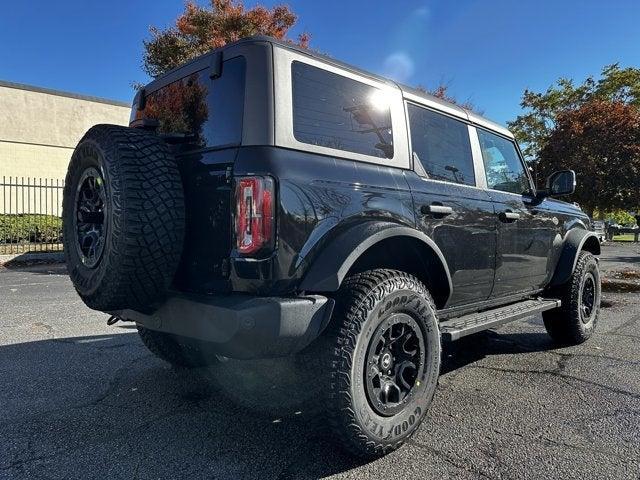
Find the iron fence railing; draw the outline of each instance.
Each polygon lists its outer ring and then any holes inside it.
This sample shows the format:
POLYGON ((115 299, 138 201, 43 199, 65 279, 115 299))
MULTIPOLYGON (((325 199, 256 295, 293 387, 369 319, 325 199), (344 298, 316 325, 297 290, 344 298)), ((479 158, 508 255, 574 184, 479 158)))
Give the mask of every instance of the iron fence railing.
POLYGON ((0 254, 13 254, 18 253, 62 251, 62 203, 64 180, 58 179, 2 176, 0 186, 0 254))

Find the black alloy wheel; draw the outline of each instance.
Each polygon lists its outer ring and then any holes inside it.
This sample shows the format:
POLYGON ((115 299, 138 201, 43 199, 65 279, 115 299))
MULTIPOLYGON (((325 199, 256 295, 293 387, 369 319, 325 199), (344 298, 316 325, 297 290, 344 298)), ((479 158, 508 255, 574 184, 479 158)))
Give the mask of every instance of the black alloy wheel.
POLYGON ((76 234, 76 246, 79 257, 86 268, 95 268, 101 258, 104 251, 107 227, 106 218, 107 214, 106 210, 107 206, 104 177, 95 167, 89 167, 83 172, 77 187, 75 203, 74 222, 74 230, 76 234))
POLYGON ((593 274, 589 272, 585 276, 580 295, 580 301, 581 319, 584 324, 589 323, 590 322, 595 311, 596 290, 596 282, 593 274))
POLYGON ((405 313, 395 313, 386 322, 379 326, 369 344, 365 377, 367 397, 372 408, 382 416, 392 416, 402 410, 412 395, 412 391, 423 371, 425 360, 425 348, 422 334, 418 325, 412 317, 405 313))

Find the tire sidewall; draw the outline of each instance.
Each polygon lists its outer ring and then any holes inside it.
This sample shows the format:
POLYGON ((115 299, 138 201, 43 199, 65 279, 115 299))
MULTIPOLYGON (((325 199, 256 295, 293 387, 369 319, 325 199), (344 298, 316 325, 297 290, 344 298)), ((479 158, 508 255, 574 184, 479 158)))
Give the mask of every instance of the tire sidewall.
POLYGON ((65 182, 65 193, 63 197, 63 237, 66 262, 69 268, 69 274, 77 290, 83 297, 90 298, 103 283, 105 276, 108 272, 108 258, 111 254, 113 233, 113 212, 117 205, 112 200, 111 180, 105 159, 106 157, 99 144, 89 139, 84 139, 78 146, 73 154, 65 182), (75 230, 76 198, 79 180, 85 171, 92 167, 99 171, 104 181, 106 210, 105 225, 105 243, 102 255, 95 267, 91 268, 85 266, 78 252, 77 243, 77 234, 75 230))
POLYGON ((571 303, 572 313, 578 328, 584 337, 589 337, 596 327, 600 311, 601 289, 600 276, 597 261, 589 254, 579 272, 579 278, 575 289, 572 293, 571 303), (588 274, 593 275, 595 286, 595 295, 592 315, 588 322, 583 322, 582 299, 584 288, 588 274))
POLYGON ((352 377, 351 394, 355 415, 362 428, 362 432, 377 443, 393 444, 405 440, 416 430, 425 414, 436 388, 440 369, 440 339, 436 317, 432 305, 424 296, 409 288, 393 286, 382 298, 378 298, 373 308, 367 312, 367 318, 363 325, 355 348, 351 370, 352 377), (418 379, 420 385, 413 386, 412 397, 403 410, 392 416, 380 416, 371 406, 367 397, 365 383, 366 358, 371 340, 378 327, 394 313, 407 313, 414 319, 422 331, 425 348, 425 363, 422 373, 418 379))

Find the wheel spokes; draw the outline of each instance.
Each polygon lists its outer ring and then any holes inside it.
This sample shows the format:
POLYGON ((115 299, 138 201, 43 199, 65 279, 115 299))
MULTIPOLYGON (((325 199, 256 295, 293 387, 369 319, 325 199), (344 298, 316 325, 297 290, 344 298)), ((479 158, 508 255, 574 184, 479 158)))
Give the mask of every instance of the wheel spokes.
POLYGON ((78 251, 84 264, 90 267, 94 267, 101 256, 105 242, 104 237, 106 196, 104 186, 104 182, 96 169, 92 167, 86 170, 80 180, 76 198, 76 210, 75 214, 77 242, 78 251))
POLYGON ((411 361, 408 360, 403 362, 396 367, 396 377, 405 389, 411 389, 415 381, 418 370, 417 366, 411 361))
POLYGON ((371 339, 366 361, 367 369, 365 377, 367 392, 371 406, 381 414, 386 416, 391 415, 402 409, 411 395, 412 390, 416 385, 418 377, 424 366, 425 350, 420 328, 415 320, 407 314, 401 313, 393 315, 391 322, 379 326, 377 331, 371 339))

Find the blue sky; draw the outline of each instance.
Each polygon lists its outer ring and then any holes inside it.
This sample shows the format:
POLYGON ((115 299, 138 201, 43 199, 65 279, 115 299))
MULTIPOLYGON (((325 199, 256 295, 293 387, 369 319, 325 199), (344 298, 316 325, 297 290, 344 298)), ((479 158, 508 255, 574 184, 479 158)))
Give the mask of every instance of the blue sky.
MULTIPOLYGON (((312 46, 339 59, 410 84, 432 87, 441 82, 448 83, 453 94, 461 100, 469 99, 490 118, 503 123, 520 113, 519 102, 523 89, 543 90, 560 76, 581 80, 590 74, 597 75, 604 65, 617 62, 624 66, 640 66, 640 2, 631 0, 598 1, 592 0, 519 1, 495 0, 421 1, 331 0, 291 0, 287 2, 300 17, 294 33, 304 30, 312 34, 312 46)), ((140 67, 143 39, 147 37, 149 25, 168 26, 184 8, 182 0, 59 0, 25 0, 4 5, 0 19, 0 79, 127 101, 132 97, 131 82, 147 80, 140 67)), ((260 3, 271 5, 282 2, 266 0, 260 3)))

